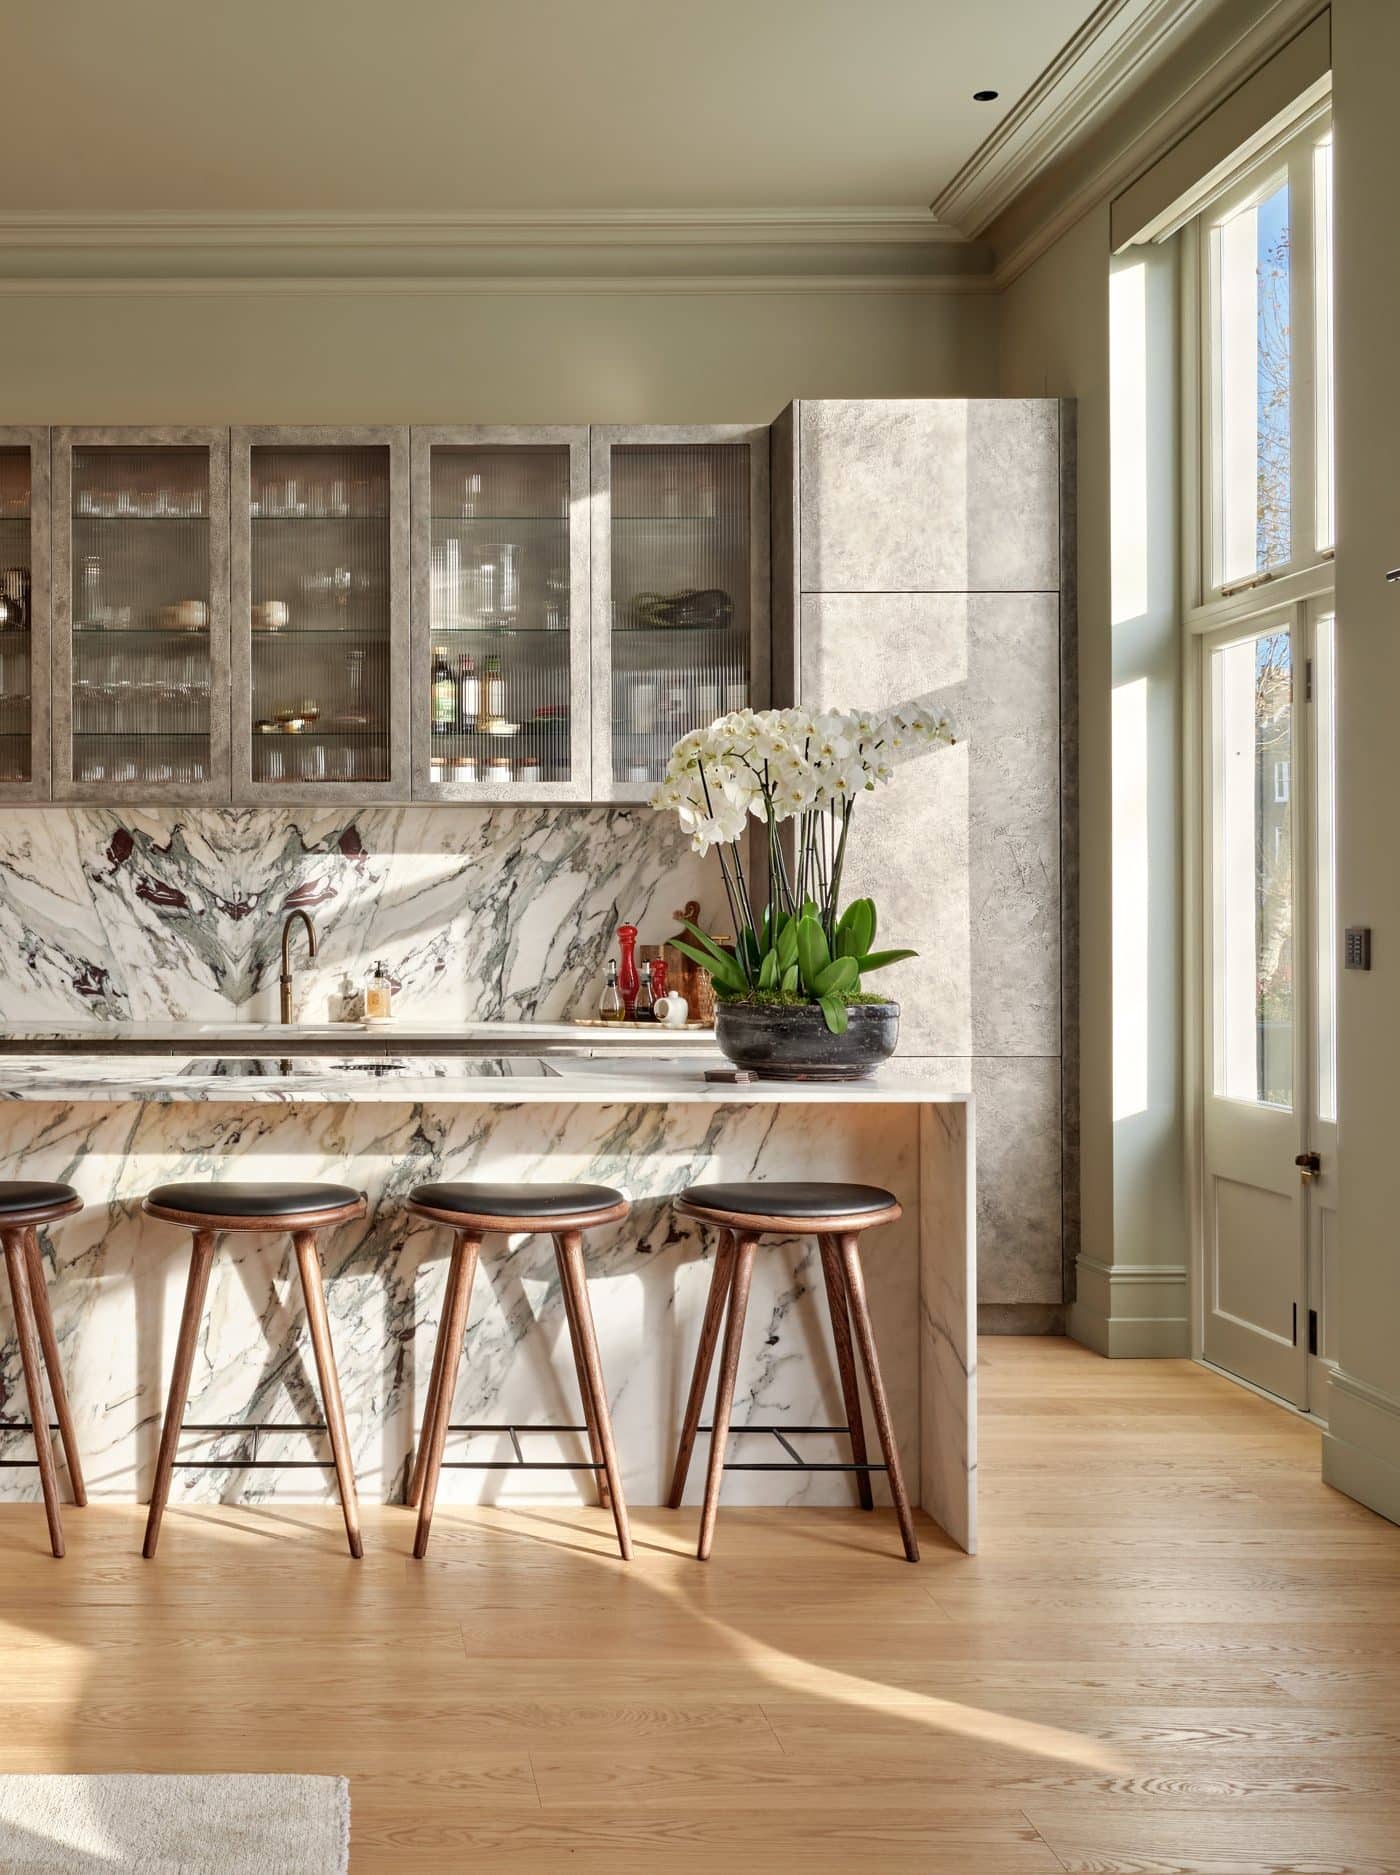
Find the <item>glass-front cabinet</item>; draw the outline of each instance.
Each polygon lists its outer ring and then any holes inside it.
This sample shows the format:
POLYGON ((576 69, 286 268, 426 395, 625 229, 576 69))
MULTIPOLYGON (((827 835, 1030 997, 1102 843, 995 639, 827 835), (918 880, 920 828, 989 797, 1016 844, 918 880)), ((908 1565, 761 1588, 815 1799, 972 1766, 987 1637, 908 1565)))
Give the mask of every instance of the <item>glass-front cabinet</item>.
POLYGON ((236 428, 232 434, 233 796, 243 802, 336 798, 361 802, 407 800, 409 793, 408 598, 408 432, 400 427, 284 428, 236 428))
POLYGON ((573 801, 589 799, 589 624, 588 431, 584 428, 461 428, 414 429, 413 438, 413 793, 425 800, 573 801))
POLYGON ((46 800, 50 794, 49 701, 50 697, 49 435, 46 428, 0 428, 0 802, 46 800))
POLYGON ((595 428, 592 433, 593 535, 593 797, 600 800, 645 801, 660 778, 673 743, 688 731, 736 708, 766 705, 768 678, 768 433, 765 427, 715 426, 666 429, 595 428))
POLYGON ((53 793, 59 800, 225 801, 229 799, 227 431, 201 428, 121 429, 64 428, 53 430, 54 597, 53 793))

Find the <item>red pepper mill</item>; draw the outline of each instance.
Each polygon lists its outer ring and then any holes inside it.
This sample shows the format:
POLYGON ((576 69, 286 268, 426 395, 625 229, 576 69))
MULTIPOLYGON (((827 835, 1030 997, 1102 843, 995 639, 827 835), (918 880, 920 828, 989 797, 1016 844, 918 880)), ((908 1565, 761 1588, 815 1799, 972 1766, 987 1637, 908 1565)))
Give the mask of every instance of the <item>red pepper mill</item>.
POLYGON ((638 928, 629 924, 622 924, 617 929, 620 952, 618 987, 624 1006, 624 1019, 635 1020, 637 1000, 640 984, 635 955, 638 928))

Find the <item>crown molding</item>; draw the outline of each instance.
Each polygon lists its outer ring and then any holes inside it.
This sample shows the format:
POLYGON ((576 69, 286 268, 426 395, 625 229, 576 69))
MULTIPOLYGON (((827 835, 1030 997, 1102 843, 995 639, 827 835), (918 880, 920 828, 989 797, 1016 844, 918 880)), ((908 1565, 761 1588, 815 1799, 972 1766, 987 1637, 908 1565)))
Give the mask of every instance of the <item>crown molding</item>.
POLYGON ((935 216, 971 238, 981 234, 1028 185, 1147 75, 1169 45, 1221 0, 1102 0, 1086 22, 930 205, 935 216))
POLYGON ((96 295, 166 297, 177 296, 302 296, 309 295, 490 296, 609 295, 622 297, 671 295, 841 296, 992 296, 1000 289, 991 273, 820 274, 795 272, 786 274, 629 274, 425 275, 238 274, 146 276, 79 274, 0 276, 0 299, 96 295))
MULTIPOLYGON (((1073 181, 1044 177, 1043 195, 1027 234, 1008 245, 997 244, 993 277, 999 290, 1010 285, 1087 213, 1133 182, 1305 25, 1328 10, 1328 0, 1265 0, 1261 9, 1209 58, 1194 80, 1175 92, 1159 109, 1134 113, 1132 134, 1112 141, 1073 181)), ((1192 0, 1199 15, 1217 11, 1222 0, 1192 0)))
POLYGON ((0 273, 10 279, 353 279, 413 280, 753 277, 857 278, 990 276, 991 254, 920 207, 876 206, 851 208, 647 211, 643 210, 369 214, 323 211, 209 212, 0 212, 0 273))

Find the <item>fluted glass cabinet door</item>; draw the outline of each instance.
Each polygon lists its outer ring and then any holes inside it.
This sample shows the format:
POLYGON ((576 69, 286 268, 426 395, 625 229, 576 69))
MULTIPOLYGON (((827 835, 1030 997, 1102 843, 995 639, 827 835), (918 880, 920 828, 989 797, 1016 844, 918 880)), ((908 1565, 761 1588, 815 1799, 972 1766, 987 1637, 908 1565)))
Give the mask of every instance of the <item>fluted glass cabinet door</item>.
POLYGON ((231 441, 234 800, 255 802, 320 800, 399 801, 409 799, 408 618, 408 432, 388 427, 324 428, 235 428, 231 441))
POLYGON ((766 706, 769 666, 768 435, 766 428, 724 427, 593 429, 594 798, 618 801, 646 800, 660 778, 672 746, 681 736, 736 708, 766 706))
POLYGON ((589 787, 589 559, 587 430, 582 428, 468 428, 415 429, 413 433, 414 594, 413 707, 414 794, 419 800, 586 801, 589 787))
POLYGON ((60 800, 211 802, 229 799, 228 628, 228 432, 204 428, 118 429, 65 428, 53 431, 54 595, 54 796, 60 800))
POLYGON ((50 794, 49 696, 50 692, 49 436, 46 428, 0 428, 0 802, 47 800, 50 794))

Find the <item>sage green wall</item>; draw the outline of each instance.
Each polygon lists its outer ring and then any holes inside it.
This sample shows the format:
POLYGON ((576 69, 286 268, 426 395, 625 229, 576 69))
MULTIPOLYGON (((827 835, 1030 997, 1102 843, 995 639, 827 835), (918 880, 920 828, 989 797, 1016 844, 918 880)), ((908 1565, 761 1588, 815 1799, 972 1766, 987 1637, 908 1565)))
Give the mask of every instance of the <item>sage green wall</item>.
POLYGON ((459 421, 496 422, 767 421, 795 397, 985 395, 996 389, 997 301, 993 295, 923 290, 590 290, 553 282, 530 290, 404 288, 362 283, 341 288, 200 284, 33 292, 0 285, 0 408, 7 423, 459 421))
POLYGON ((1400 169, 1400 120, 1394 93, 1400 65, 1400 8, 1391 0, 1349 0, 1332 8, 1336 185, 1335 221, 1339 826, 1339 914, 1342 923, 1374 927, 1373 970, 1341 973, 1339 1050, 1340 1196, 1339 1368, 1331 1387, 1323 1475, 1394 1520, 1400 1521, 1400 1165, 1395 1142, 1395 1074, 1400 1055, 1400 853, 1396 814, 1395 703, 1400 691, 1400 584, 1387 585, 1384 572, 1400 564, 1400 483, 1395 462, 1400 423, 1400 373, 1396 365, 1395 310, 1400 300, 1400 255, 1379 205, 1400 169))

